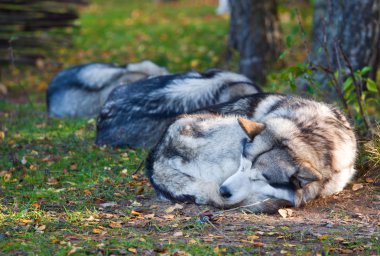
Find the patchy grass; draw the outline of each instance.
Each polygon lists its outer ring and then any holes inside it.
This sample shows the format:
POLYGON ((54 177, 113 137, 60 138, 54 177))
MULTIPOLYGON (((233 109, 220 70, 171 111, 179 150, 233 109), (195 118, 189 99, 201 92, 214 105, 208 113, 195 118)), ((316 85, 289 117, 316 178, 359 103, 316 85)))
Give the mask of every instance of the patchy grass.
MULTIPOLYGON (((150 0, 118 0, 106 1, 94 0, 92 4, 82 10, 79 29, 74 29, 74 43, 71 49, 57 49, 55 58, 62 64, 56 65, 48 60, 36 69, 14 67, 3 72, 2 81, 10 91, 10 97, 0 100, 0 255, 82 255, 95 254, 120 255, 127 254, 148 255, 155 254, 180 255, 283 254, 287 255, 322 254, 380 254, 379 229, 380 202, 378 180, 365 177, 339 195, 326 199, 321 199, 301 209, 296 209, 285 219, 278 214, 271 216, 247 214, 240 211, 225 212, 206 206, 182 205, 174 207, 170 203, 157 201, 152 188, 141 171, 135 172, 147 153, 142 150, 127 150, 98 147, 93 144, 95 133, 95 121, 84 119, 56 119, 47 117, 43 92, 51 78, 61 68, 80 63, 97 61, 123 63, 149 59, 169 68, 173 72, 195 68, 201 70, 216 66, 223 66, 222 60, 228 29, 228 19, 214 15, 215 6, 194 1, 182 1, 171 4, 156 5, 150 0), (210 219, 202 222, 198 216, 208 210, 210 219)), ((283 25, 284 30, 294 34, 297 42, 297 20, 285 7, 281 7, 286 21, 283 25)), ((295 59, 303 59, 302 54, 295 59)))

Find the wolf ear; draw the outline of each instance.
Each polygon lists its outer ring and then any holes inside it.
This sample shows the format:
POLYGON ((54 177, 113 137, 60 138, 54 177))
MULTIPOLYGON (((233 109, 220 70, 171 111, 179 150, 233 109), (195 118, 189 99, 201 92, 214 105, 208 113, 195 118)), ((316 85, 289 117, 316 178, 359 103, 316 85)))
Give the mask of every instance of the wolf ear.
POLYGON ((265 125, 261 123, 254 122, 244 118, 239 118, 238 120, 239 124, 244 131, 248 136, 251 140, 252 139, 257 135, 262 132, 265 128, 265 125))

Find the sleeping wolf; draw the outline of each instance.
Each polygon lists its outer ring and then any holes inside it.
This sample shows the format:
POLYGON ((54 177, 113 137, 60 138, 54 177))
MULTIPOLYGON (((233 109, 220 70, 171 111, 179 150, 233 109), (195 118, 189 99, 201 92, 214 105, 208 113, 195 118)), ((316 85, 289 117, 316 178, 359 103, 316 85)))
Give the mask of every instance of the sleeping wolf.
POLYGON ((211 204, 218 207, 249 206, 251 211, 271 213, 288 204, 297 207, 319 196, 326 196, 341 191, 355 173, 354 165, 356 153, 356 142, 354 133, 344 115, 334 107, 318 102, 297 97, 277 94, 254 94, 229 103, 216 106, 210 111, 202 111, 214 113, 183 116, 177 120, 170 126, 160 142, 152 151, 147 161, 147 173, 151 182, 159 195, 174 201, 190 201, 200 204, 211 204))
POLYGON ((116 88, 110 95, 103 107, 97 120, 97 127, 96 144, 105 145, 109 145, 115 147, 145 147, 149 148, 153 146, 158 142, 168 125, 175 120, 176 116, 186 113, 190 113, 196 110, 216 104, 236 99, 242 96, 253 94, 259 91, 248 78, 242 75, 230 72, 212 69, 204 73, 192 72, 162 76, 139 81, 129 85, 116 88))
POLYGON ((47 92, 47 102, 48 112, 50 116, 58 117, 73 116, 94 116, 98 115, 101 107, 107 98, 110 92, 116 87, 122 84, 127 84, 151 76, 168 74, 166 69, 158 66, 150 61, 143 61, 141 62, 128 64, 126 67, 112 64, 96 63, 78 65, 64 70, 57 74, 49 85, 47 92))

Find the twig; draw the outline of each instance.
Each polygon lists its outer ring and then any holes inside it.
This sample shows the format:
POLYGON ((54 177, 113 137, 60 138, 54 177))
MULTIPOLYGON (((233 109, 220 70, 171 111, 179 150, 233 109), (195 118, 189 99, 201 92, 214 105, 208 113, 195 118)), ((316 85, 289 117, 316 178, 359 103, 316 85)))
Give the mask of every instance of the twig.
MULTIPOLYGON (((339 79, 338 83, 340 86, 338 86, 340 90, 343 95, 343 99, 344 103, 343 103, 345 107, 347 110, 347 114, 350 119, 352 119, 353 114, 352 116, 351 110, 348 106, 346 99, 344 98, 344 94, 342 90, 341 91, 341 87, 342 85, 343 87, 343 83, 342 74, 339 74, 339 79)), ((336 56, 337 63, 339 72, 342 72, 343 70, 340 59, 338 55, 339 53, 338 46, 338 42, 337 39, 334 43, 335 52, 336 56)))
POLYGON ((213 214, 214 216, 218 216, 224 213, 237 210, 237 209, 246 208, 260 204, 269 200, 269 198, 263 200, 252 204, 239 206, 237 207, 225 210, 219 211, 213 214))
POLYGON ((133 173, 131 174, 133 175, 137 174, 137 173, 142 167, 145 162, 145 160, 142 160, 142 162, 141 160, 139 164, 133 173))
POLYGON ((356 96, 359 107, 360 113, 362 115, 364 123, 365 126, 367 131, 371 134, 371 128, 369 120, 368 120, 363 108, 361 98, 363 90, 362 89, 362 82, 358 83, 357 79, 356 79, 353 67, 348 57, 343 50, 341 45, 339 44, 338 43, 338 48, 341 55, 346 63, 346 64, 350 71, 350 75, 352 78, 353 82, 355 86, 356 96))
POLYGON ((297 18, 298 24, 298 25, 300 28, 303 39, 303 45, 305 49, 306 52, 310 52, 310 50, 307 45, 307 38, 304 27, 303 27, 301 18, 298 8, 295 9, 295 10, 297 18))

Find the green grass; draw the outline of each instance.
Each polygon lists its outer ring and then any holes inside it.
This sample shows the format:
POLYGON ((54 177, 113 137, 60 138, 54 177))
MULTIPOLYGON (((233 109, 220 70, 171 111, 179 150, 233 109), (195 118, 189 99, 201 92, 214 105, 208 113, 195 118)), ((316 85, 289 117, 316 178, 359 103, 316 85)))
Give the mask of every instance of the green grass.
MULTIPOLYGON (((149 59, 175 72, 193 69, 203 70, 211 67, 227 65, 222 61, 228 33, 228 18, 214 15, 216 6, 189 1, 157 6, 150 0, 115 0, 105 1, 95 0, 81 11, 80 27, 73 30, 73 46, 69 48, 58 48, 52 59, 59 62, 59 66, 48 64, 39 68, 13 67, 3 72, 2 83, 7 84, 12 100, 0 100, 0 255, 16 255, 20 254, 43 255, 133 254, 135 249, 137 254, 211 255, 256 254, 267 252, 302 255, 306 252, 341 252, 345 249, 358 253, 364 252, 352 250, 361 246, 366 253, 379 253, 380 245, 375 235, 364 238, 355 237, 356 228, 347 226, 334 232, 349 231, 343 243, 334 240, 338 233, 326 232, 327 237, 321 240, 309 234, 307 230, 315 228, 301 224, 266 224, 268 217, 252 216, 240 223, 247 215, 241 214, 238 220, 228 214, 212 225, 197 222, 197 215, 208 207, 186 206, 186 211, 177 211, 171 215, 164 210, 170 205, 154 201, 154 193, 142 171, 132 175, 148 153, 142 150, 115 149, 95 146, 95 119, 56 119, 47 117, 43 93, 53 75, 61 69, 74 64, 99 61, 106 62, 126 63, 149 59), (258 242, 247 241, 247 236, 260 236, 258 242), (173 236, 181 230, 181 235, 173 236)), ((297 28, 297 21, 294 17, 283 23, 284 32, 294 34, 295 44, 301 44, 297 28)), ((289 7, 281 6, 281 14, 291 16, 289 7)), ((306 31, 310 31, 310 20, 305 23, 306 31)), ((296 59, 302 59, 305 53, 301 53, 296 59)), ((280 89, 272 86, 274 91, 280 89)), ((276 217, 270 219, 276 221, 276 217)))

